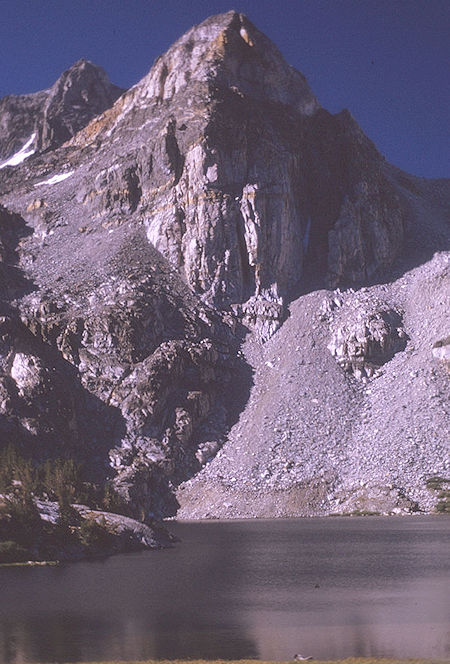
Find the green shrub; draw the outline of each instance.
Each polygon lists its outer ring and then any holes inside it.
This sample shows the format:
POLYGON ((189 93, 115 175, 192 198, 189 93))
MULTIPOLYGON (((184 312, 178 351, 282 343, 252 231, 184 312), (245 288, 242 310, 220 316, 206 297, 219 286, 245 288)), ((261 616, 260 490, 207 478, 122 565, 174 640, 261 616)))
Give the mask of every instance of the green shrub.
POLYGON ((0 451, 0 493, 6 493, 12 488, 15 473, 15 469, 17 465, 17 454, 15 448, 11 445, 9 445, 0 451))
POLYGON ((32 462, 20 456, 13 445, 9 445, 0 451, 0 493, 6 493, 10 492, 16 483, 20 483, 28 491, 34 491, 37 487, 37 476, 35 468, 32 462))
POLYGON ((8 536, 12 538, 25 547, 31 546, 42 531, 43 521, 30 493, 19 488, 18 492, 7 498, 5 509, 8 518, 3 517, 3 529, 6 530, 8 536))
POLYGON ((30 552, 24 547, 20 545, 14 541, 8 540, 6 541, 0 542, 0 563, 4 563, 23 562, 29 560, 30 556, 30 552))
POLYGON ((12 444, 0 450, 0 493, 18 496, 22 495, 43 497, 58 502, 61 522, 67 525, 78 525, 77 512, 71 507, 75 503, 85 504, 93 508, 123 514, 129 516, 130 512, 127 504, 110 483, 97 483, 86 481, 81 464, 70 458, 49 459, 43 462, 34 461, 21 457, 12 444))
POLYGON ((450 483, 449 479, 438 476, 435 476, 428 478, 425 483, 427 488, 434 491, 440 491, 442 488, 444 484, 446 484, 450 483))
POLYGON ((110 484, 106 484, 103 491, 103 496, 101 501, 99 505, 99 508, 105 511, 124 515, 125 516, 130 516, 130 511, 129 507, 125 501, 110 484))
POLYGON ((103 517, 97 520, 93 517, 88 517, 83 519, 78 531, 78 536, 82 546, 92 553, 100 553, 110 547, 112 539, 112 535, 107 526, 106 521, 103 517))
POLYGON ((450 492, 444 492, 448 495, 444 495, 446 496, 441 495, 442 500, 441 500, 437 503, 435 508, 437 512, 442 513, 450 513, 450 492))
POLYGON ((39 472, 40 476, 41 490, 47 494, 52 499, 64 504, 76 502, 81 491, 82 484, 81 475, 81 466, 72 459, 59 459, 47 460, 41 467, 39 472))
POLYGON ((425 484, 428 489, 437 492, 437 498, 440 500, 436 503, 435 510, 439 513, 450 513, 450 479, 438 476, 434 476, 427 479, 425 484))
POLYGON ((353 510, 350 514, 350 516, 379 516, 380 512, 379 511, 375 511, 365 510, 355 509, 357 510, 353 510))

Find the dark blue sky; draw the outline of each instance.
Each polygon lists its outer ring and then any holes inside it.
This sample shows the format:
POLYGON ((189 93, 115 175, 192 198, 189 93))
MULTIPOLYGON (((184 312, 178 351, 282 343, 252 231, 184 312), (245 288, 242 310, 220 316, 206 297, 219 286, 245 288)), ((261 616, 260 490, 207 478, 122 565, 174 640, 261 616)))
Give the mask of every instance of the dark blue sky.
POLYGON ((112 81, 124 87, 134 84, 148 71, 155 58, 163 52, 187 29, 210 15, 234 8, 247 14, 251 20, 277 44, 288 61, 305 74, 314 92, 323 106, 334 113, 346 106, 389 161, 416 175, 434 177, 449 177, 450 39, 450 0, 238 0, 81 0, 0 0, 0 95, 28 92, 49 87, 64 70, 81 57, 85 57, 105 68, 112 81))

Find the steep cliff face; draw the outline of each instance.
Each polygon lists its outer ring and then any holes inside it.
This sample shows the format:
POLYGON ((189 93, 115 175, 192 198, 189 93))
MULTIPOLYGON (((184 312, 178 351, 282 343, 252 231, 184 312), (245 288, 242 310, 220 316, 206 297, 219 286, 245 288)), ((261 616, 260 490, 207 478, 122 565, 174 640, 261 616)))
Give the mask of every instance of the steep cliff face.
MULTIPOLYGON (((297 510, 313 513, 327 486, 313 474, 324 469, 320 440, 351 441, 344 433, 359 391, 407 351, 412 334, 403 323, 405 303, 400 297, 353 298, 354 290, 385 278, 412 237, 420 244, 420 208, 432 205, 424 190, 391 170, 347 110, 333 116, 320 107, 303 76, 287 64, 276 47, 244 15, 229 11, 194 27, 157 60, 147 76, 121 96, 102 71, 85 61, 78 62, 47 91, 23 103, 25 117, 33 117, 35 135, 28 156, 0 168, 0 278, 5 286, 1 294, 0 431, 3 445, 13 439, 37 457, 70 454, 84 460, 98 482, 110 481, 138 515, 176 513, 175 487, 195 474, 217 454, 233 424, 245 432, 247 451, 242 473, 260 488, 262 469, 253 472, 253 431, 263 447, 263 430, 234 424, 248 397, 252 371, 259 376, 258 352, 243 357, 237 349, 247 325, 260 340, 277 345, 291 300, 317 284, 335 289, 326 301, 318 324, 309 299, 302 318, 304 353, 311 353, 334 381, 323 380, 314 368, 297 378, 325 402, 332 386, 341 385, 312 445, 309 438, 314 416, 274 445, 294 456, 296 446, 307 450, 306 472, 290 473, 292 458, 276 457, 276 467, 284 478, 279 490, 320 485, 297 510), (317 347, 308 345, 308 325, 323 327, 317 347)), ((185 514, 196 514, 198 499, 203 505, 219 476, 236 477, 238 465, 223 466, 218 458, 198 477, 207 489, 180 492, 185 514)), ((4 157, 27 144, 14 138, 9 101, 1 101, 4 157)), ((266 404, 274 429, 287 426, 270 397, 266 404)), ((264 417, 251 401, 243 416, 255 422, 264 417)), ((425 253, 443 248, 444 235, 437 232, 425 253)), ((240 441, 231 433, 228 441, 239 464, 240 441)), ((436 227, 442 228, 443 198, 435 208, 436 227)), ((427 459, 441 473, 436 445, 427 459)), ((283 404, 283 383, 272 383, 283 404)), ((336 455, 336 465, 352 458, 336 455)), ((343 468, 326 477, 343 477, 343 468)), ((335 491, 347 490, 336 480, 335 491)))
POLYGON ((322 271, 333 285, 369 280, 391 263, 402 245, 405 214, 400 201, 382 171, 382 159, 347 111, 333 117, 319 107, 303 76, 285 63, 276 47, 243 16, 232 11, 191 30, 157 61, 148 76, 121 98, 112 109, 96 119, 71 142, 75 145, 112 143, 122 162, 101 173, 82 201, 102 215, 123 206, 124 191, 127 209, 141 214, 150 242, 177 268, 195 292, 212 305, 222 307, 233 305, 247 323, 253 322, 265 339, 276 329, 283 317, 286 300, 302 287, 305 275, 322 271))

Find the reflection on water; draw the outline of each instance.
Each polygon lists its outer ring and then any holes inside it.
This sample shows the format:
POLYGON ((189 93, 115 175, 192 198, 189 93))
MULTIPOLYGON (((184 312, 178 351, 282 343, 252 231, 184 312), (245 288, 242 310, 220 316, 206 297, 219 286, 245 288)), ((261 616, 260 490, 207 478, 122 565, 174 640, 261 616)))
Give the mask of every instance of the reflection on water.
POLYGON ((450 618, 448 545, 450 540, 450 521, 447 517, 305 519, 277 521, 211 522, 172 525, 182 542, 173 550, 124 555, 101 562, 75 564, 53 568, 0 568, 0 660, 4 662, 117 660, 155 658, 235 658, 289 659, 297 652, 319 658, 358 656, 413 657, 448 657, 450 653, 450 618))

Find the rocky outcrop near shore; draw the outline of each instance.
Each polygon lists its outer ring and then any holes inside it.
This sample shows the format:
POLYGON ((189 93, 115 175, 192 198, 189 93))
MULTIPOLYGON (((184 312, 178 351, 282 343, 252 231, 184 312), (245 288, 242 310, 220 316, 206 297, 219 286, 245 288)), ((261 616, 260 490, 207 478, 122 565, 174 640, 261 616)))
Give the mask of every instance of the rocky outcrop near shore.
MULTIPOLYGON (((75 513, 81 517, 81 523, 85 521, 99 525, 110 536, 109 547, 103 551, 104 556, 112 553, 150 549, 160 549, 172 546, 176 540, 161 524, 155 524, 149 525, 123 515, 89 508, 88 506, 75 504, 73 508, 75 513)), ((50 501, 38 500, 37 505, 42 520, 54 525, 58 525, 60 518, 60 511, 58 504, 50 501)), ((81 557, 83 552, 74 550, 73 557, 81 557)), ((85 556, 90 552, 84 552, 85 556)))

